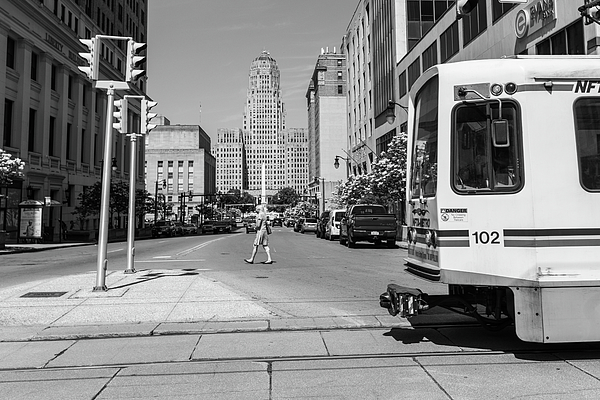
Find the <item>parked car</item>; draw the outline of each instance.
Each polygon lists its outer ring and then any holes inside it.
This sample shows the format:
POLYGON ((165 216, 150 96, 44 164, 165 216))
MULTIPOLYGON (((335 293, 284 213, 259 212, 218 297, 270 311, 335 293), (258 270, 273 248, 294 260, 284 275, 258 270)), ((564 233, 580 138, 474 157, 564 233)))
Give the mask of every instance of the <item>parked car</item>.
POLYGON ((193 235, 197 234, 198 230, 196 226, 192 224, 184 224, 183 226, 184 234, 189 234, 193 235))
POLYGON ((175 230, 172 221, 161 220, 156 222, 152 228, 152 237, 154 238, 162 236, 169 237, 174 236, 175 230))
POLYGON ((300 231, 301 233, 312 232, 316 232, 317 230, 317 225, 318 223, 316 218, 308 218, 303 221, 300 231))
POLYGON ((384 206, 373 204, 362 204, 350 206, 341 221, 340 228, 340 244, 345 244, 349 247, 353 247, 357 241, 366 241, 378 244, 385 241, 390 248, 395 247, 396 243, 397 225, 395 215, 388 213, 384 206))
POLYGON ((173 226, 174 234, 176 235, 183 236, 184 234, 183 223, 178 221, 174 221, 176 222, 173 222, 173 226))
POLYGON ((325 237, 325 228, 329 218, 330 210, 329 210, 322 212, 322 213, 318 219, 317 222, 316 237, 324 239, 325 237))
POLYGON ((340 224, 342 219, 346 212, 346 209, 335 209, 337 210, 332 210, 329 216, 326 227, 325 232, 325 238, 330 241, 336 239, 334 238, 339 238, 340 230, 340 224))
POLYGON ((295 231, 293 232, 300 232, 301 228, 301 227, 303 224, 305 219, 303 218, 299 218, 297 219, 296 219, 293 230, 295 231))

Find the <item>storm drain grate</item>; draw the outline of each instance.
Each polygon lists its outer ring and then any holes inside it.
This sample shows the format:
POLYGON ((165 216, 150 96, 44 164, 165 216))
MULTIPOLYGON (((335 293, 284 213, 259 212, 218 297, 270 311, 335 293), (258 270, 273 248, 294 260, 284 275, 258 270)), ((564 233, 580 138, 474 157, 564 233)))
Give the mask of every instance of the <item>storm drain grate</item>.
POLYGON ((29 292, 19 297, 24 298, 43 298, 56 297, 60 297, 69 292, 29 292))

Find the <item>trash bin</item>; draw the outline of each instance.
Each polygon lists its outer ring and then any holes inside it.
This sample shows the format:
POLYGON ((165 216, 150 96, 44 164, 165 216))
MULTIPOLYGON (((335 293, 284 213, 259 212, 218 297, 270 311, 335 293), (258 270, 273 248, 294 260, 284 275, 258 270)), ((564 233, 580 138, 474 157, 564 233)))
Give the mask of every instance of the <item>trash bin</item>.
POLYGON ((0 230, 0 250, 4 250, 5 248, 5 244, 7 235, 6 231, 0 230))

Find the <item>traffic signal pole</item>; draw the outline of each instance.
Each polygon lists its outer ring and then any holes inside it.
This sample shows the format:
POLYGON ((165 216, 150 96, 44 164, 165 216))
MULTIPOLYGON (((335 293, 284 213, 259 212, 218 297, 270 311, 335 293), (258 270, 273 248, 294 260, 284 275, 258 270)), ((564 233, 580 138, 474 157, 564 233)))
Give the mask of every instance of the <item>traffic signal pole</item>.
POLYGON ((109 219, 109 212, 111 173, 111 163, 106 161, 112 159, 112 134, 113 126, 112 122, 113 118, 114 98, 115 90, 122 89, 129 89, 128 83, 115 81, 98 81, 95 88, 106 89, 107 93, 107 110, 105 138, 104 158, 102 176, 100 219, 98 242, 97 270, 96 283, 92 291, 106 291, 107 287, 105 282, 107 266, 107 250, 109 219))
MULTIPOLYGON (((125 96, 115 104, 115 90, 131 90, 128 82, 134 82, 145 74, 145 70, 139 68, 146 58, 139 53, 146 49, 146 44, 136 42, 130 37, 103 35, 97 35, 93 38, 79 40, 89 51, 78 53, 90 65, 77 67, 94 83, 94 89, 105 89, 107 93, 106 129, 104 138, 105 142, 101 192, 100 223, 98 237, 98 251, 96 284, 92 291, 106 291, 107 249, 108 236, 111 169, 111 164, 107 161, 112 158, 112 148, 113 128, 125 134, 129 128, 127 121, 128 103, 127 97, 133 97, 141 99, 140 107, 143 115, 140 132, 146 134, 157 125, 147 123, 155 114, 148 111, 158 103, 146 99, 142 96, 125 96), (100 40, 108 40, 127 41, 127 55, 125 77, 125 81, 99 80, 100 46, 100 40), (115 116, 120 122, 112 123, 115 116), (116 104, 118 111, 113 111, 116 104)), ((129 232, 128 239, 129 247, 127 272, 135 272, 133 265, 133 242, 135 231, 135 147, 136 134, 132 134, 132 150, 130 176, 129 220, 129 232)))
POLYGON ((135 239, 135 210, 136 188, 135 189, 137 171, 136 167, 137 161, 137 153, 136 149, 137 137, 144 135, 133 133, 126 135, 130 137, 131 144, 130 155, 130 167, 129 171, 130 175, 129 190, 128 222, 128 232, 127 239, 128 243, 127 260, 127 267, 124 273, 129 274, 136 272, 134 265, 135 249, 134 245, 135 239))

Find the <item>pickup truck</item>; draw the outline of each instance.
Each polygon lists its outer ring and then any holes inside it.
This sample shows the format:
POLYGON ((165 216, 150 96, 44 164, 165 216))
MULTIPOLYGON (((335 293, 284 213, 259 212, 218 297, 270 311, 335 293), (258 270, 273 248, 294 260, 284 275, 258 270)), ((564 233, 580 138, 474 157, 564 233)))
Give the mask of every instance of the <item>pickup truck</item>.
POLYGON ((340 226, 340 244, 345 244, 349 247, 353 247, 356 242, 362 241, 366 241, 378 244, 385 241, 388 247, 393 248, 396 244, 397 226, 396 217, 392 214, 387 213, 385 207, 380 205, 358 204, 349 207, 341 221, 340 226))

